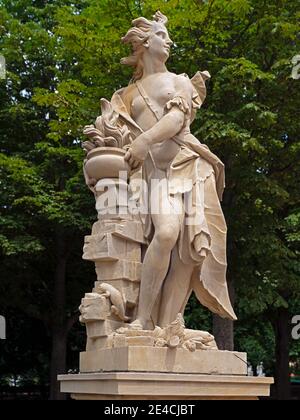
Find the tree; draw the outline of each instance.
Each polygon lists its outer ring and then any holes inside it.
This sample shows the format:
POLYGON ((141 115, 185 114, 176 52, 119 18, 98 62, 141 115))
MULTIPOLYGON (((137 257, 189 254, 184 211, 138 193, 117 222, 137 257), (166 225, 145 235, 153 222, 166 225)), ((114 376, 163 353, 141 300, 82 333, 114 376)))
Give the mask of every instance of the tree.
POLYGON ((4 280, 1 286, 5 292, 3 296, 3 309, 12 307, 42 321, 46 329, 52 338, 51 365, 51 398, 56 399, 61 397, 56 378, 57 374, 66 372, 66 346, 68 332, 78 318, 78 303, 82 294, 82 287, 91 275, 90 267, 80 264, 83 233, 87 232, 93 219, 93 202, 84 187, 81 173, 82 165, 82 152, 79 145, 72 141, 48 142, 47 138, 49 117, 44 107, 37 107, 32 99, 34 89, 45 87, 50 90, 55 88, 55 37, 50 30, 57 8, 67 2, 59 2, 49 5, 43 2, 16 2, 5 2, 6 8, 1 7, 1 27, 4 33, 1 39, 1 52, 6 58, 8 69, 8 78, 0 84, 3 93, 1 107, 1 152, 0 156, 1 170, 1 195, 3 199, 1 209, 1 234, 0 238, 2 259, 1 276, 4 280), (16 48, 20 49, 19 54, 15 54, 16 48))

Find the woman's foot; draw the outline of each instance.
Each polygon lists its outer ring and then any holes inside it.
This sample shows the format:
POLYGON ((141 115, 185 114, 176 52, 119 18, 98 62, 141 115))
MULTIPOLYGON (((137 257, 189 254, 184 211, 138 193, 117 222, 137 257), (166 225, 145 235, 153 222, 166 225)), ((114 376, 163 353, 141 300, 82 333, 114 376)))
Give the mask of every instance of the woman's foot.
POLYGON ((128 328, 132 330, 143 330, 144 328, 142 322, 138 319, 136 319, 136 320, 132 322, 132 323, 128 325, 128 328))

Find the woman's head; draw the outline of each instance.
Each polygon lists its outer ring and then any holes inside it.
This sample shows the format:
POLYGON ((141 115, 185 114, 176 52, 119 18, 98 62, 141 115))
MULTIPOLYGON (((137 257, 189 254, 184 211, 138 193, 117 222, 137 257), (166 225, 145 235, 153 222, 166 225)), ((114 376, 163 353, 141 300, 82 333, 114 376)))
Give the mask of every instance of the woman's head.
POLYGON ((137 80, 143 76, 143 63, 142 59, 145 51, 147 51, 156 58, 164 62, 166 62, 169 56, 170 48, 172 44, 166 27, 168 20, 159 10, 154 16, 153 22, 142 17, 137 19, 132 22, 133 26, 122 39, 123 42, 127 44, 131 44, 133 52, 131 56, 122 59, 120 63, 135 67, 134 80, 137 80))

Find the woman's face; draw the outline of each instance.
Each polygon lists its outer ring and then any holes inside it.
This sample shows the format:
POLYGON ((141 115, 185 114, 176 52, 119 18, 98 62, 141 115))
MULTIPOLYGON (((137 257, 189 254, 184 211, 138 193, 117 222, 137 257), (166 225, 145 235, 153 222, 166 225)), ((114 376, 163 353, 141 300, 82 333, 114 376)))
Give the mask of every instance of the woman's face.
POLYGON ((149 53, 163 62, 166 62, 169 57, 170 53, 170 49, 173 44, 170 38, 167 30, 164 25, 156 24, 153 31, 148 41, 148 51, 149 53))

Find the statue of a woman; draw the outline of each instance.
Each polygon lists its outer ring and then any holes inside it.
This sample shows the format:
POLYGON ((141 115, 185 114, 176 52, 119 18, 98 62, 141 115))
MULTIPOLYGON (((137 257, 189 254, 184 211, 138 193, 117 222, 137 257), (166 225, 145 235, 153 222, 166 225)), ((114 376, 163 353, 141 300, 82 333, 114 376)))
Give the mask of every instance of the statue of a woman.
POLYGON ((159 205, 164 211, 154 211, 153 204, 149 199, 149 214, 145 221, 145 234, 150 242, 144 258, 137 318, 131 325, 132 328, 147 328, 151 320, 153 325, 165 326, 174 321, 178 313, 182 313, 193 290, 199 301, 213 312, 223 317, 236 319, 229 297, 226 280, 226 225, 220 204, 224 187, 224 165, 206 146, 201 144, 190 132, 190 125, 206 96, 205 80, 210 77, 208 72, 199 72, 190 80, 187 75, 177 75, 168 71, 165 64, 169 56, 172 43, 166 28, 167 18, 157 11, 152 22, 142 17, 133 21, 133 26, 123 38, 123 42, 132 46, 133 52, 131 56, 123 59, 121 63, 135 67, 133 79, 129 86, 116 92, 111 100, 111 104, 120 121, 128 126, 133 139, 125 158, 135 172, 141 168, 143 178, 147 181, 151 195, 159 197, 159 205), (167 194, 163 194, 151 187, 153 179, 167 181, 168 189, 167 194), (191 210, 188 215, 184 205, 184 199, 188 194, 191 200, 191 210))

